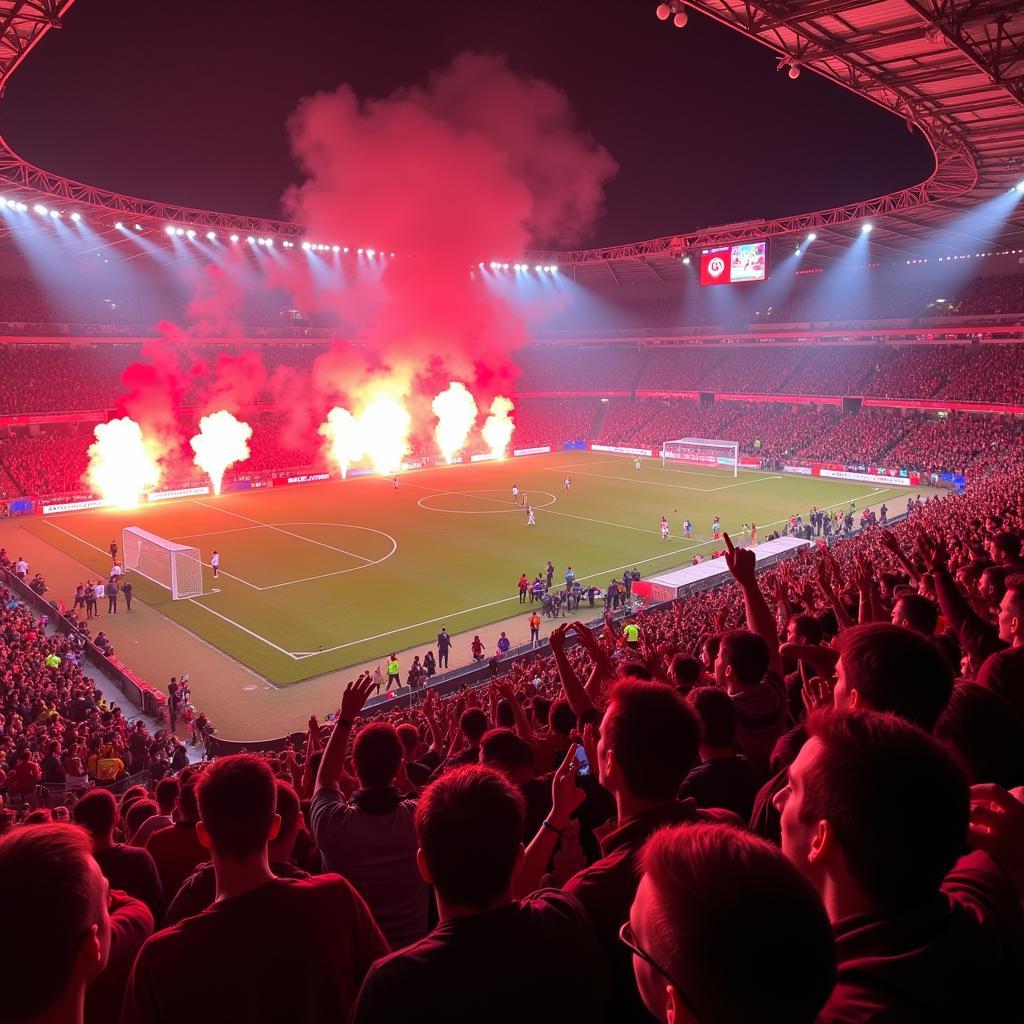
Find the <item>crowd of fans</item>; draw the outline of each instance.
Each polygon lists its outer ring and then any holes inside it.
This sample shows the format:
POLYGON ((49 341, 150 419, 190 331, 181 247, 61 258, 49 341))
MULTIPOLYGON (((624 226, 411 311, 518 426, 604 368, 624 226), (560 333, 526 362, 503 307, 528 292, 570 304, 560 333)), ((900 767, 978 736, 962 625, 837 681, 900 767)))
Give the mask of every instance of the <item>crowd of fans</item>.
MULTIPOLYGON (((940 417, 870 409, 841 414, 838 407, 722 400, 705 406, 696 400, 663 398, 601 400, 597 398, 567 396, 546 398, 529 397, 519 400, 513 447, 522 448, 584 440, 611 445, 659 449, 663 441, 684 436, 737 440, 742 453, 773 462, 785 459, 863 464, 878 463, 931 472, 962 472, 970 465, 976 472, 996 463, 1005 450, 1021 443, 1022 431, 1015 418, 962 414, 940 417)), ((0 436, 0 497, 64 498, 91 493, 85 475, 93 433, 83 426, 51 426, 36 434, 11 430, 0 436)), ((263 412, 246 417, 253 429, 249 459, 230 467, 225 477, 229 483, 279 471, 321 471, 330 468, 315 422, 298 431, 292 417, 282 412, 263 412)), ((185 447, 165 463, 164 486, 183 486, 197 477, 185 447)), ((193 415, 182 415, 180 437, 187 438, 198 429, 193 415)), ((423 451, 433 451, 430 438, 425 438, 423 451)))
POLYGON ((555 399, 523 397, 516 401, 516 418, 517 424, 513 442, 515 448, 526 448, 551 444, 557 445, 592 437, 594 432, 592 428, 599 410, 600 398, 566 396, 555 399))
POLYGON ((0 844, 0 905, 18 927, 0 930, 0 973, 6 1020, 171 1020, 185 999, 203 1019, 391 1021, 415 1014, 454 1020, 668 1020, 800 1022, 1018 1020, 1024 949, 1024 755, 1024 458, 1018 445, 962 495, 927 500, 891 530, 875 527, 757 575, 753 551, 724 541, 732 583, 600 629, 563 621, 550 632, 550 653, 515 662, 491 684, 439 699, 429 687, 416 705, 394 700, 376 717, 362 714, 375 681, 366 675, 348 684, 328 722, 312 717, 303 741, 280 751, 227 756, 116 794, 102 783, 49 808, 38 783, 44 772, 66 783, 104 761, 147 764, 153 741, 97 701, 69 642, 55 639, 18 606, 1 608, 4 795, 0 844))

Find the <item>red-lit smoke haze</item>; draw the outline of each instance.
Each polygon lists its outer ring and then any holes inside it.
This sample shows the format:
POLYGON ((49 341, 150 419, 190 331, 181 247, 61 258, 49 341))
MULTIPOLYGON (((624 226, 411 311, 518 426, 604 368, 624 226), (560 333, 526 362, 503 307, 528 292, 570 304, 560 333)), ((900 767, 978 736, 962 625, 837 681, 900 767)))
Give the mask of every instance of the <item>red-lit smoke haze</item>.
POLYGON ((485 284, 476 267, 479 260, 516 259, 532 244, 573 244, 583 241, 601 211, 605 184, 616 170, 612 157, 577 127, 567 96, 548 83, 516 74, 501 56, 462 54, 422 85, 404 88, 385 98, 362 99, 347 85, 302 99, 287 123, 292 150, 305 179, 282 198, 286 214, 306 225, 309 239, 396 253, 396 258, 345 264, 343 275, 314 274, 309 267, 323 255, 294 251, 261 258, 261 285, 284 289, 302 311, 333 310, 358 334, 358 346, 341 339, 315 363, 311 380, 303 370, 282 366, 269 374, 258 351, 219 356, 212 368, 195 361, 188 348, 195 338, 240 336, 246 292, 253 276, 243 251, 227 254, 222 266, 210 265, 198 279, 187 332, 164 324, 163 341, 144 347, 144 360, 126 371, 119 413, 133 417, 168 450, 177 452, 182 440, 174 412, 189 391, 204 413, 224 409, 235 413, 267 393, 289 410, 291 439, 312 436, 332 404, 355 405, 372 382, 390 381, 389 390, 404 397, 417 440, 433 438, 431 400, 454 380, 466 383, 484 417, 496 395, 513 393, 517 371, 511 353, 528 339, 521 310, 485 284))

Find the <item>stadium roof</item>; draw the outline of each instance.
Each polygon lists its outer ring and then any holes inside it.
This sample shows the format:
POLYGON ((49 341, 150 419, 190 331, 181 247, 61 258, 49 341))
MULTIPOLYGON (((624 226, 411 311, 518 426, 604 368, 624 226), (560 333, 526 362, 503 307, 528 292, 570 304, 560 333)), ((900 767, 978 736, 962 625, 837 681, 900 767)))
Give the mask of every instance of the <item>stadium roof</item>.
MULTIPOLYGON (((525 253, 528 263, 557 263, 582 283, 619 284, 675 280, 690 272, 680 257, 708 247, 764 237, 798 241, 813 231, 817 239, 805 254, 808 261, 824 266, 840 258, 866 221, 872 222, 872 256, 897 261, 1024 247, 1024 199, 984 224, 964 216, 1024 180, 1024 2, 1017 0, 685 0, 691 16, 696 10, 776 51, 781 71, 792 67, 820 75, 884 108, 924 134, 935 155, 935 169, 928 179, 912 187, 850 205, 785 217, 716 226, 603 249, 525 253)), ((74 204, 88 214, 89 206, 105 212, 103 236, 113 243, 119 239, 112 222, 119 216, 136 221, 295 239, 305 234, 301 225, 199 210, 122 195, 64 178, 27 164, 0 138, 0 180, 9 194, 29 203, 74 204)), ((0 96, 6 81, 46 31, 57 26, 74 0, 0 0, 0 96)))

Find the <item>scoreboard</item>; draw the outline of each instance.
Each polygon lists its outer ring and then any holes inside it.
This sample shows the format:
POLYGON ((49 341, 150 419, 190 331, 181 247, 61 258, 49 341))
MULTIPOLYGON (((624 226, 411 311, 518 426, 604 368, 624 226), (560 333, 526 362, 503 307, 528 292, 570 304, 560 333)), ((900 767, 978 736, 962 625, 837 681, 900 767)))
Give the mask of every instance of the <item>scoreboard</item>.
POLYGON ((768 240, 752 241, 703 250, 700 257, 700 282, 702 286, 720 285, 764 281, 768 279, 768 240))

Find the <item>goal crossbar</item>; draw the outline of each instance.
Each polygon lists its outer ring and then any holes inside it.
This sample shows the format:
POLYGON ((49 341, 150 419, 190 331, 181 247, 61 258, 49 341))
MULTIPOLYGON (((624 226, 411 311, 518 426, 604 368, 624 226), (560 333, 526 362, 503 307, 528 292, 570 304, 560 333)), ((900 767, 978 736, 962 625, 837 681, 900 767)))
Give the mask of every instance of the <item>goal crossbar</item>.
POLYGON ((202 565, 200 552, 196 547, 177 543, 137 527, 123 527, 121 546, 124 570, 134 572, 171 591, 172 598, 176 600, 201 596, 203 592, 202 565))
POLYGON ((705 466, 711 468, 720 468, 731 472, 734 477, 738 475, 739 459, 738 442, 725 440, 693 437, 684 437, 662 442, 661 455, 662 466, 669 468, 685 465, 705 466))

